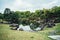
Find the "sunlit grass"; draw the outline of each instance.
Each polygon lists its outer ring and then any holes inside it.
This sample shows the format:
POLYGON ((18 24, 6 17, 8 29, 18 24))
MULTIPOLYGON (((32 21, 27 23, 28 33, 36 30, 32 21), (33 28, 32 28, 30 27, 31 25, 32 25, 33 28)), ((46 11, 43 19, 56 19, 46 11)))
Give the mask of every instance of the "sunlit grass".
POLYGON ((0 24, 0 40, 53 40, 49 38, 48 39, 49 32, 53 31, 54 29, 55 31, 56 26, 52 28, 46 28, 42 31, 36 32, 27 32, 23 31, 11 30, 8 24, 0 24))

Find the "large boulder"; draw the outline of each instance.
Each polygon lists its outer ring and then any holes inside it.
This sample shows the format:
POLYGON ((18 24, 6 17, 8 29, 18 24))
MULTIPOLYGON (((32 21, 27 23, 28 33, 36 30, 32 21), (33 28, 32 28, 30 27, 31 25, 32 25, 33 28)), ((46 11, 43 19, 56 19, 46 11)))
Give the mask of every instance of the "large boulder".
POLYGON ((29 25, 25 25, 25 26, 21 24, 21 26, 20 24, 18 29, 17 27, 17 30, 28 31, 32 31, 32 30, 29 25))

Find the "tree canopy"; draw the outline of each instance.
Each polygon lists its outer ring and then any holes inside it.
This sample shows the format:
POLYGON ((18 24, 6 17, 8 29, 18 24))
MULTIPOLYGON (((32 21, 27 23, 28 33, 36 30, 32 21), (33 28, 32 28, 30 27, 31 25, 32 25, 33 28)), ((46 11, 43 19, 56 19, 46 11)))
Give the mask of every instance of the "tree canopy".
POLYGON ((5 9, 3 15, 1 12, 0 15, 0 19, 5 19, 3 20, 13 23, 21 24, 20 23, 24 24, 37 23, 38 24, 37 20, 38 21, 41 21, 39 22, 44 21, 48 22, 48 20, 54 20, 56 22, 60 22, 60 6, 55 6, 50 9, 46 9, 44 8, 41 10, 35 10, 35 12, 25 11, 12 11, 8 8, 5 9))

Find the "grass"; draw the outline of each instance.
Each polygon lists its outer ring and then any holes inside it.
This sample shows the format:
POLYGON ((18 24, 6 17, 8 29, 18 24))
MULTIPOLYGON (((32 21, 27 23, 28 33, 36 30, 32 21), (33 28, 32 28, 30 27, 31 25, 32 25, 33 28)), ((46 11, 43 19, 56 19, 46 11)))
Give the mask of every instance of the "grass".
POLYGON ((59 35, 60 35, 60 23, 58 23, 55 30, 57 31, 56 34, 59 35))
MULTIPOLYGON (((58 27, 56 26, 52 28, 46 28, 42 31, 36 32, 27 32, 23 31, 11 30, 8 24, 0 24, 0 40, 53 40, 49 38, 48 39, 49 32, 50 32, 56 29, 58 27)), ((60 24, 58 24, 59 25, 60 27, 60 24)))

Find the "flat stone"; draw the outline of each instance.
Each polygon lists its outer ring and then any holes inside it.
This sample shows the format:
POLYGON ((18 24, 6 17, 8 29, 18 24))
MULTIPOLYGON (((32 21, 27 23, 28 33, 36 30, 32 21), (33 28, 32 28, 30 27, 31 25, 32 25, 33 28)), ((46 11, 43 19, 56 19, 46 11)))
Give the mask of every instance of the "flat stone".
POLYGON ((60 35, 51 35, 47 37, 57 40, 60 40, 60 35))

